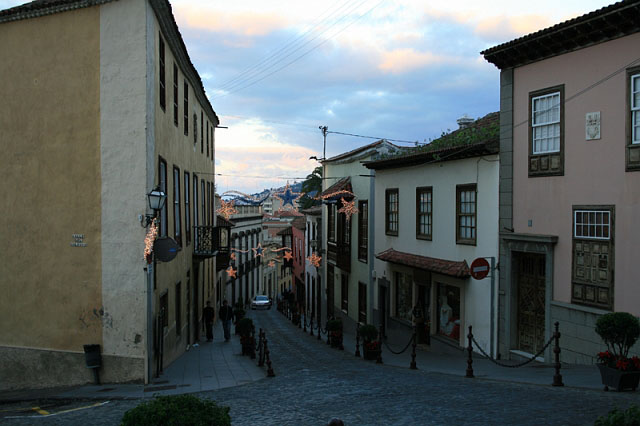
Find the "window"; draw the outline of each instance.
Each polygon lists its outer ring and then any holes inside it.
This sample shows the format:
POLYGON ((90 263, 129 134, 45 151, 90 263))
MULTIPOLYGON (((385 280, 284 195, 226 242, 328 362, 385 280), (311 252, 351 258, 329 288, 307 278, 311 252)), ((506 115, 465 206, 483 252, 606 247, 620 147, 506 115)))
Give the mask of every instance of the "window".
MULTIPOLYGON (((167 194, 167 166, 165 161, 160 157, 159 164, 159 182, 160 190, 165 194, 167 194)), ((168 230, 167 218, 168 220, 167 211, 167 203, 165 202, 161 211, 160 212, 160 237, 166 237, 168 230)))
MULTIPOLYGON (((208 152, 209 140, 209 124, 207 119, 206 130, 206 142, 207 150, 208 152)), ((201 153, 204 153, 204 148, 201 144, 201 153)))
POLYGON ((456 223, 456 242, 459 244, 465 244, 476 245, 476 184, 470 185, 458 185, 456 188, 457 193, 456 223))
POLYGON ((161 319, 161 325, 164 327, 168 327, 168 293, 166 290, 160 297, 159 309, 158 313, 161 319))
POLYGON ((201 190, 200 192, 201 196, 202 226, 207 225, 206 218, 207 217, 206 212, 206 197, 205 186, 205 182, 206 181, 202 180, 200 181, 201 185, 201 190))
POLYGON ((177 167, 173 167, 173 184, 174 206, 174 238, 178 245, 182 246, 181 225, 180 195, 180 171, 177 167))
MULTIPOLYGON (((206 218, 204 221, 207 225, 210 225, 211 223, 210 217, 211 207, 210 209, 208 204, 207 203, 206 218)), ((207 199, 211 200, 210 199, 210 184, 208 181, 206 184, 207 199)))
POLYGON ((530 117, 529 124, 529 176, 535 176, 562 175, 564 159, 563 151, 564 141, 564 85, 554 87, 530 93, 529 98, 530 117))
POLYGON ((328 228, 328 241, 335 242, 336 233, 335 232, 335 214, 336 210, 335 208, 335 204, 327 204, 328 214, 327 224, 328 228))
POLYGON ((358 259, 366 263, 368 259, 368 203, 367 199, 362 201, 359 201, 358 206, 358 259))
POLYGON ((412 301, 412 279, 410 275, 399 272, 395 272, 395 317, 402 320, 411 321, 412 301))
POLYGON ((367 288, 366 284, 359 282, 358 285, 358 322, 366 325, 367 319, 367 296, 366 292, 367 288))
POLYGON ((177 282, 175 289, 175 310, 176 316, 175 320, 176 326, 176 335, 180 336, 181 334, 181 282, 177 282))
POLYGON ((164 112, 166 108, 166 98, 165 75, 165 45, 162 37, 159 33, 159 98, 160 106, 164 112))
POLYGON ((185 171, 184 174, 184 190, 185 206, 184 210, 185 214, 185 229, 186 245, 189 245, 191 240, 191 231, 190 233, 191 222, 190 217, 191 219, 190 204, 189 200, 190 198, 190 177, 189 173, 185 171))
POLYGON ((398 235, 398 225, 399 203, 399 196, 398 189, 387 189, 385 192, 385 231, 387 235, 398 235))
MULTIPOLYGON (((206 153, 207 159, 209 156, 209 127, 207 124, 207 138, 206 149, 206 153)), ((211 134, 212 136, 212 133, 211 134)))
POLYGON ((346 312, 348 312, 348 275, 344 274, 341 274, 341 309, 346 312))
POLYGON ((173 67, 173 87, 174 91, 173 95, 174 115, 174 125, 178 127, 178 68, 176 64, 174 62, 173 67))
POLYGON ((200 138, 201 146, 203 145, 204 135, 204 124, 203 113, 201 110, 200 125, 200 138))
MULTIPOLYGON (((196 175, 194 173, 193 178, 193 215, 194 225, 195 227, 199 226, 199 219, 198 215, 199 211, 198 196, 198 179, 196 175)), ((197 231, 195 231, 194 238, 195 239, 197 235, 197 231)), ((196 243, 197 245, 197 241, 196 239, 196 243)))
POLYGON ((628 83, 627 88, 628 111, 627 120, 627 134, 626 159, 626 171, 640 170, 640 67, 635 67, 627 70, 628 83))
POLYGON ((418 187, 416 190, 416 238, 420 239, 431 240, 432 238, 432 187, 418 187))
POLYGON ((186 81, 184 83, 184 96, 183 94, 184 102, 184 109, 183 113, 184 121, 184 135, 188 135, 188 113, 189 109, 188 105, 189 93, 189 87, 186 81))
POLYGON ((613 260, 614 206, 573 206, 573 256, 572 279, 572 302, 590 305, 610 310, 613 306, 613 260))

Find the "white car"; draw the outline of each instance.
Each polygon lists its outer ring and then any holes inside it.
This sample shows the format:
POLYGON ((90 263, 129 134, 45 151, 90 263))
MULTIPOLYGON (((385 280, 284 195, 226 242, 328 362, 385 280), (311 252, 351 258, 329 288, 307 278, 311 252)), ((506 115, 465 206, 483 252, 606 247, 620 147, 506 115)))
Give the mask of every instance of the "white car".
POLYGON ((263 295, 256 295, 252 301, 251 305, 251 309, 253 310, 258 309, 270 309, 272 304, 270 299, 267 296, 263 295))

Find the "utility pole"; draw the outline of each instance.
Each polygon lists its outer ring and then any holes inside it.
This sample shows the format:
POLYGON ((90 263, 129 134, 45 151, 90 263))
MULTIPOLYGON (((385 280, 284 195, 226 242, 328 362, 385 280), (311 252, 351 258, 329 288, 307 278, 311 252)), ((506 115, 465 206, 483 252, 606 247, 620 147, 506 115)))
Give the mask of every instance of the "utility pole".
POLYGON ((323 135, 323 160, 326 159, 326 138, 328 131, 328 126, 319 126, 319 129, 322 131, 323 135))

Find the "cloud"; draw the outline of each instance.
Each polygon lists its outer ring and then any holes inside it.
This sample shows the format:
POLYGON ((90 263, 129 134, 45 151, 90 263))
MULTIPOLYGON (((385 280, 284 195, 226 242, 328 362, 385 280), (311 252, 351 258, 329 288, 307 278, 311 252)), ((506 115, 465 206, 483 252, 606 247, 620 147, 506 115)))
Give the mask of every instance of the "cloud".
POLYGON ((539 15, 529 15, 511 16, 501 15, 483 19, 476 23, 474 29, 476 34, 488 40, 502 40, 505 42, 510 40, 539 30, 550 26, 553 24, 547 16, 539 15))
POLYGON ((181 25, 193 29, 233 34, 250 37, 259 37, 287 27, 288 22, 277 14, 269 13, 258 13, 245 11, 241 12, 224 12, 210 6, 184 4, 179 8, 174 9, 176 19, 181 25))
POLYGON ((435 65, 450 61, 449 59, 429 52, 423 52, 417 51, 411 48, 403 48, 385 52, 381 56, 381 61, 377 67, 384 72, 396 74, 405 73, 431 65, 435 65))

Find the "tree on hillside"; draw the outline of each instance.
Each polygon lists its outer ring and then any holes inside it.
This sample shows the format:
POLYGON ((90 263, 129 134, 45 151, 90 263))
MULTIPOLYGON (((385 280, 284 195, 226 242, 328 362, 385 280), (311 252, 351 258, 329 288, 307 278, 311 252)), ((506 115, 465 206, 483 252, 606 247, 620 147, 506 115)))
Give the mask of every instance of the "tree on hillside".
POLYGON ((313 198, 311 198, 317 196, 321 192, 322 188, 322 167, 320 166, 314 169, 312 173, 306 176, 306 180, 302 184, 301 190, 304 194, 299 201, 301 208, 306 209, 316 205, 320 205, 320 201, 313 198))

